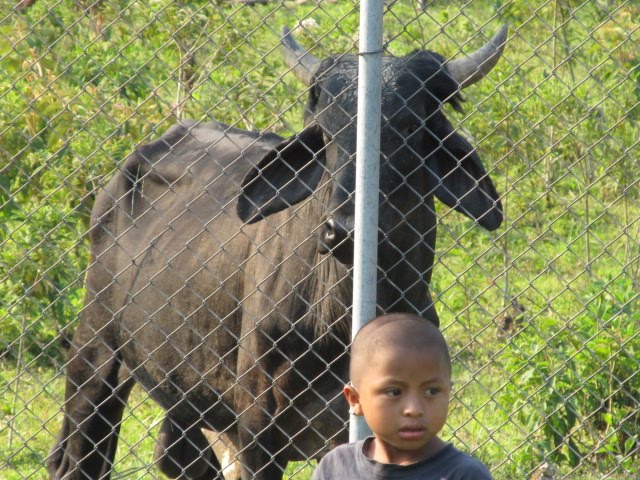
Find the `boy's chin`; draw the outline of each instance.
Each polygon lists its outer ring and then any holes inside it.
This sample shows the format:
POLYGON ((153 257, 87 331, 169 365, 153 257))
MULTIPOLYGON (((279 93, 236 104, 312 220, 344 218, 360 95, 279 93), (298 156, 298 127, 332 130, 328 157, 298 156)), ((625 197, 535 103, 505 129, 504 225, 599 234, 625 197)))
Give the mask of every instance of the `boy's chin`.
POLYGON ((424 434, 416 438, 400 436, 392 441, 387 441, 376 437, 374 441, 375 443, 370 450, 374 452, 373 460, 383 463, 389 464, 406 465, 412 464, 435 456, 444 446, 444 442, 437 437, 424 438, 424 434))

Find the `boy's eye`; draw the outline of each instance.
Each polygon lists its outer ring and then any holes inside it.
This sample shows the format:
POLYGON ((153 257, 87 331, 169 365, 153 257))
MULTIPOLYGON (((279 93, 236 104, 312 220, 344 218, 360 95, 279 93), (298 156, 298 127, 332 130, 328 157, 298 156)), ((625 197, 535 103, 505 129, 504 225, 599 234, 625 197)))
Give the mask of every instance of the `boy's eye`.
POLYGON ((385 390, 385 394, 390 397, 396 397, 400 395, 401 393, 400 389, 394 388, 390 389, 385 390))
POLYGON ((434 387, 430 387, 425 390, 425 395, 428 396, 433 396, 437 395, 440 391, 439 389, 434 387))

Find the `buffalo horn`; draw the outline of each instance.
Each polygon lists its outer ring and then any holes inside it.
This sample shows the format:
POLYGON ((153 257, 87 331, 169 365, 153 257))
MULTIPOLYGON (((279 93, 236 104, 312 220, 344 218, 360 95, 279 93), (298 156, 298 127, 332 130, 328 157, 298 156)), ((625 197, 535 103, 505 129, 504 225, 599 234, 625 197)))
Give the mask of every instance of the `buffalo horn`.
POLYGON ((305 50, 294 38, 289 28, 286 25, 283 29, 281 41, 284 47, 284 59, 286 64, 290 67, 297 78, 307 85, 311 85, 314 76, 317 71, 320 64, 320 60, 305 50))
POLYGON ((507 25, 505 24, 501 28, 493 37, 489 42, 464 58, 448 61, 446 65, 452 78, 456 80, 462 90, 463 89, 475 83, 488 74, 498 61, 503 51, 507 36, 507 25))

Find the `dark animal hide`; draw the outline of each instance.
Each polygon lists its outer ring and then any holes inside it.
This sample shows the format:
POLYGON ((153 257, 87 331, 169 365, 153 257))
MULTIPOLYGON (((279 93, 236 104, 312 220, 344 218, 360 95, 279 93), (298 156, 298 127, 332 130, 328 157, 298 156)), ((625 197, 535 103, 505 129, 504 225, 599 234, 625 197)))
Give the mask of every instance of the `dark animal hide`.
MULTIPOLYGON (((111 471, 124 404, 134 382, 141 384, 168 415, 159 437, 158 465, 168 476, 203 480, 215 478, 220 467, 200 428, 224 432, 239 450, 244 479, 279 479, 288 461, 320 456, 331 442, 345 441, 346 405, 339 394, 347 376, 347 349, 350 339, 351 277, 355 160, 356 56, 342 56, 320 61, 310 56, 285 32, 286 57, 310 87, 305 129, 288 139, 235 129, 214 121, 209 123, 181 122, 159 139, 139 148, 96 198, 90 233, 91 255, 85 304, 69 349, 63 426, 48 463, 52 478, 105 478, 111 471)), ((506 37, 505 28, 484 47, 460 61, 447 62, 432 52, 418 51, 401 58, 385 57, 383 83, 378 302, 380 312, 411 311, 439 323, 428 289, 436 239, 435 197, 491 230, 503 221, 499 197, 473 146, 452 128, 442 109, 445 102, 459 108, 459 88, 479 80, 497 61, 506 37)))

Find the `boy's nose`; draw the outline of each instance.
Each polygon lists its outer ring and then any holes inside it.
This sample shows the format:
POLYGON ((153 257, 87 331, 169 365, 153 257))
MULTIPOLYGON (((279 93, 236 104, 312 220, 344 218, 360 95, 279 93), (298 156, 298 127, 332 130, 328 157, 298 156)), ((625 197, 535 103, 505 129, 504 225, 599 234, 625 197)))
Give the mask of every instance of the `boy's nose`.
POLYGON ((423 413, 423 408, 421 403, 418 399, 414 398, 408 398, 404 406, 404 415, 414 417, 422 416, 424 412, 423 413))

